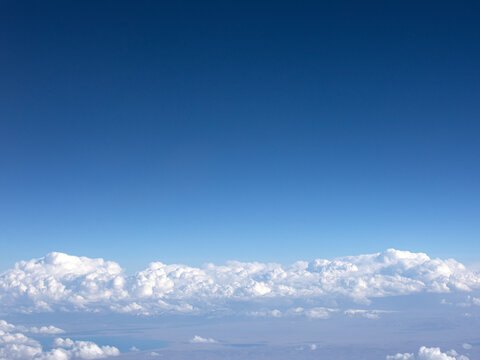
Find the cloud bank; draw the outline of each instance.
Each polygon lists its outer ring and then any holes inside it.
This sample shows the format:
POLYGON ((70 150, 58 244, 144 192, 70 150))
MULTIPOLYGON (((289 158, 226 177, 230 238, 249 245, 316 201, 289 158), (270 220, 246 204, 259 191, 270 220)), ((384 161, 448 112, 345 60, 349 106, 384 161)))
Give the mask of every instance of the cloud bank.
MULTIPOLYGON (((229 309, 232 304, 251 304, 278 298, 300 299, 347 299, 362 303, 368 302, 371 298, 412 294, 424 292, 445 293, 456 291, 468 292, 480 287, 480 274, 470 271, 462 264, 452 259, 432 259, 425 254, 390 249, 380 253, 339 258, 332 260, 318 259, 310 262, 300 261, 288 266, 271 263, 248 263, 232 261, 220 266, 208 264, 200 268, 157 262, 151 263, 145 270, 127 276, 118 263, 109 261, 80 257, 54 252, 41 258, 18 262, 13 268, 0 274, 0 310, 20 312, 77 311, 101 311, 149 315, 163 313, 202 313, 229 309)), ((318 314, 312 313, 312 317, 327 317, 324 311, 318 314)))
MULTIPOLYGON (((23 334, 19 329, 25 328, 8 323, 4 320, 0 320, 0 360, 48 360, 93 359, 100 359, 112 356, 116 356, 120 354, 117 348, 110 346, 101 346, 89 341, 74 341, 68 338, 56 338, 53 342, 52 350, 44 351, 39 342, 23 334)), ((51 326, 47 327, 42 327, 39 329, 48 329, 40 333, 52 334, 51 329, 57 329, 63 332, 63 330, 51 326)), ((29 332, 38 333, 35 328, 29 328, 29 332)))

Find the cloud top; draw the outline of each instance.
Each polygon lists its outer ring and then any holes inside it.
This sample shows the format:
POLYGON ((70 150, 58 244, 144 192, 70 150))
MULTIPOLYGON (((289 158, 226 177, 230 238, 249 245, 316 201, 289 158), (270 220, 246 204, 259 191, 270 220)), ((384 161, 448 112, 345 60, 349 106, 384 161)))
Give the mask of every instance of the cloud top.
MULTIPOLYGON (((157 262, 151 263, 146 269, 129 276, 125 275, 119 264, 101 259, 92 259, 53 252, 41 258, 20 262, 0 275, 0 310, 27 312, 64 311, 109 311, 147 315, 167 312, 176 313, 202 313, 228 308, 231 303, 251 303, 279 298, 303 299, 344 298, 365 303, 371 298, 427 292, 444 293, 454 291, 469 291, 480 286, 480 275, 467 269, 460 263, 452 259, 432 259, 425 254, 390 249, 380 253, 338 258, 333 260, 319 259, 310 262, 299 261, 289 266, 283 266, 273 263, 248 263, 232 261, 220 266, 208 264, 200 268, 157 262)), ((325 313, 311 314, 326 317, 325 313)))

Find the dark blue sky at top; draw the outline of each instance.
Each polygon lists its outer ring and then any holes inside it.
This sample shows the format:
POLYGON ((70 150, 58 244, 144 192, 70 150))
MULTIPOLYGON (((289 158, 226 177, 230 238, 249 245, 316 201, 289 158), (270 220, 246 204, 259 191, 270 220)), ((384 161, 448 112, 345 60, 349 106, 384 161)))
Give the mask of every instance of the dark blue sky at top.
POLYGON ((295 260, 379 251, 389 247, 412 250, 474 262, 480 250, 479 130, 480 108, 480 6, 475 2, 243 2, 4 1, 0 2, 0 232, 2 269, 18 260, 42 255, 53 250, 117 260, 135 270, 152 260, 193 264, 231 259, 289 262, 295 260))

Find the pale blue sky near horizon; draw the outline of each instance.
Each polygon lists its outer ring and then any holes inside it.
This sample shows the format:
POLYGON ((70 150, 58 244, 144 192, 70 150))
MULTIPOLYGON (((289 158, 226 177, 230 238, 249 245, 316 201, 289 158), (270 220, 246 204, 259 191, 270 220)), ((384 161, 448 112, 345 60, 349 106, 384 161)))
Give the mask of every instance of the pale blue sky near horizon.
POLYGON ((478 2, 397 3, 369 2, 363 4, 310 2, 247 3, 235 4, 181 2, 169 5, 147 3, 71 1, 25 2, 6 1, 0 4, 0 160, 0 269, 10 268, 13 263, 55 251, 114 260, 131 271, 144 268, 149 261, 198 265, 207 262, 222 263, 227 260, 289 262, 376 252, 391 248, 425 252, 430 255, 476 263, 480 252, 480 120, 480 31, 478 2))

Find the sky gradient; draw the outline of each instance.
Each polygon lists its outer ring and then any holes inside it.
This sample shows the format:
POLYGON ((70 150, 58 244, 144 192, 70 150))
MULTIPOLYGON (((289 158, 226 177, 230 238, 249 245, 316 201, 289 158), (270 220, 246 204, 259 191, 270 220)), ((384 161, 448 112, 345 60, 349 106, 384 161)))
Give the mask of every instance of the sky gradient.
POLYGON ((0 208, 1 270, 9 269, 15 261, 42 256, 51 251, 112 259, 134 272, 153 260, 197 266, 206 262, 224 263, 227 259, 289 263, 299 259, 324 258, 374 252, 393 248, 427 252, 430 256, 452 257, 467 263, 477 262, 480 249, 480 188, 479 143, 480 45, 479 4, 474 2, 366 3, 281 2, 209 2, 141 3, 134 6, 122 1, 2 1, 0 5, 0 208))

